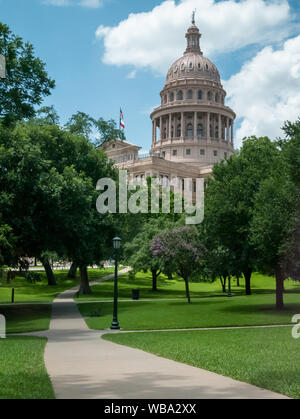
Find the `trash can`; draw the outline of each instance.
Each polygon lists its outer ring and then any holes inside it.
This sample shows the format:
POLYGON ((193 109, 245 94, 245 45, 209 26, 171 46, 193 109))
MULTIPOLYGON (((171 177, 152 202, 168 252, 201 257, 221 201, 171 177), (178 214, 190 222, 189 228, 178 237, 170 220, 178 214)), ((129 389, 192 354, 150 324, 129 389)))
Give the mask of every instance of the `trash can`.
POLYGON ((135 300, 139 300, 139 297, 140 291, 135 289, 136 290, 132 290, 132 299, 135 300))

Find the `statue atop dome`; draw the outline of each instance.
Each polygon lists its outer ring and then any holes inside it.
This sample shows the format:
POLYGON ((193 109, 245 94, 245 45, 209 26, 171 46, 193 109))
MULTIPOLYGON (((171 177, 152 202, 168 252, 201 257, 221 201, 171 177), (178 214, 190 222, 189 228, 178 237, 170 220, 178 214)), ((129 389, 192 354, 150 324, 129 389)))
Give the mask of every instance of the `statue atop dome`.
POLYGON ((195 21, 196 9, 192 12, 192 24, 195 24, 195 21))

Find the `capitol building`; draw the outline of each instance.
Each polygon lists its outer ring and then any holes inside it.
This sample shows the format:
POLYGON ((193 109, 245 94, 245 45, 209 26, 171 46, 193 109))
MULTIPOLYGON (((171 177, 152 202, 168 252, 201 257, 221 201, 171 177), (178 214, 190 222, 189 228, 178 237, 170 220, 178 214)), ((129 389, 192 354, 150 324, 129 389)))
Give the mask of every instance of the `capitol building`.
POLYGON ((112 140, 106 143, 102 147, 110 159, 115 161, 115 166, 119 169, 128 170, 130 177, 144 179, 148 177, 170 180, 174 178, 188 178, 192 179, 203 178, 210 176, 214 164, 229 157, 234 151, 234 123, 236 115, 229 107, 225 106, 226 93, 222 86, 219 72, 217 68, 209 59, 204 56, 200 46, 201 35, 193 17, 191 25, 186 33, 187 45, 184 55, 172 64, 167 74, 165 86, 161 92, 161 105, 153 110, 150 116, 152 121, 152 146, 148 156, 139 156, 140 146, 119 140, 112 140))

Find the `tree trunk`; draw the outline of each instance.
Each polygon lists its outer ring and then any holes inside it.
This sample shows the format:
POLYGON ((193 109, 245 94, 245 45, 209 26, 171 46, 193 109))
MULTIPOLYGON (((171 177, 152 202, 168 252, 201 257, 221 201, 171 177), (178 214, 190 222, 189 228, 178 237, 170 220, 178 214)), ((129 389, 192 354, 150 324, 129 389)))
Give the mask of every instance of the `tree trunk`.
POLYGON ((251 283, 252 269, 248 268, 245 272, 243 272, 245 279, 246 295, 251 295, 251 283))
POLYGON ((45 270, 48 282, 48 285, 53 286, 57 285, 55 279, 51 266, 49 261, 46 257, 41 259, 43 266, 45 270))
POLYGON ((241 278, 237 277, 237 287, 240 287, 240 279, 241 278))
POLYGON ((188 279, 184 279, 186 288, 186 294, 188 301, 189 305, 191 303, 190 292, 189 287, 189 283, 188 279))
POLYGON ((77 270, 78 266, 75 262, 73 262, 69 270, 68 275, 68 279, 76 279, 77 270))
POLYGON ((284 285, 284 278, 280 269, 279 267, 276 271, 276 309, 279 310, 283 309, 284 305, 283 297, 284 285))
POLYGON ((91 290, 89 283, 88 277, 87 266, 81 266, 80 269, 80 285, 79 294, 82 295, 87 295, 92 293, 91 290))
POLYGON ((157 276, 158 278, 157 271, 155 270, 150 271, 152 272, 152 291, 155 292, 157 291, 157 276))
POLYGON ((222 285, 222 289, 223 293, 226 293, 226 277, 224 278, 223 279, 221 275, 220 277, 220 281, 222 285))

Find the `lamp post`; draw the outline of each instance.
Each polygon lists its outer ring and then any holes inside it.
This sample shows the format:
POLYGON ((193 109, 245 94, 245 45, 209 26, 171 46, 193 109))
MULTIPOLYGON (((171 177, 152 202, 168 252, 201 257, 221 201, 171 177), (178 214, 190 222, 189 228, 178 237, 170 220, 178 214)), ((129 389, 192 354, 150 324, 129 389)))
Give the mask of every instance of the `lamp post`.
POLYGON ((121 243, 121 239, 119 237, 115 237, 113 240, 113 245, 115 257, 115 267, 114 288, 114 302, 113 315, 113 319, 111 327, 112 330, 120 330, 120 328, 118 320, 118 254, 120 247, 121 243))

